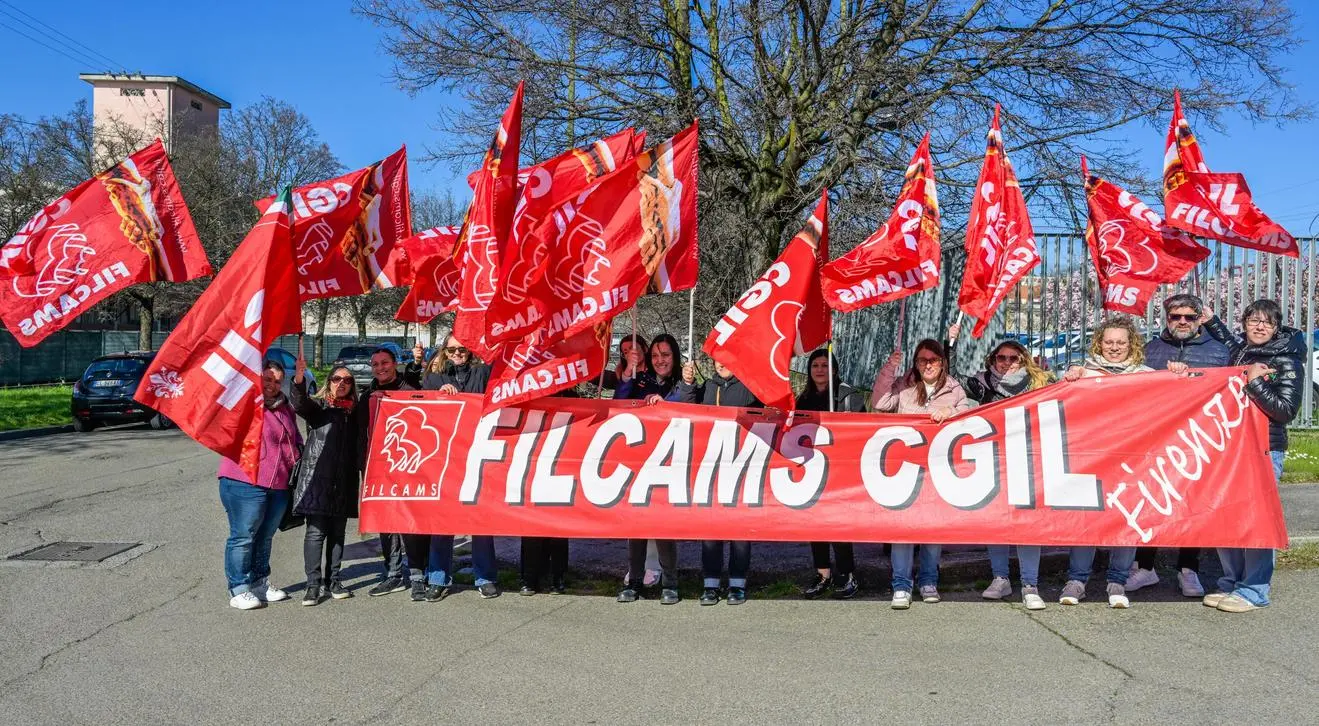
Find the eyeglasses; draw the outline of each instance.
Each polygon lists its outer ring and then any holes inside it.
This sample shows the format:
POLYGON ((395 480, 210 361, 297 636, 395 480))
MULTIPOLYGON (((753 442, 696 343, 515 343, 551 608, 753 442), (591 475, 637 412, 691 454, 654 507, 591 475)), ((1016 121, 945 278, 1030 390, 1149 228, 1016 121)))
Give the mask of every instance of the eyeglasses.
POLYGON ((995 354, 995 361, 998 362, 1013 363, 1021 361, 1021 357, 1016 354, 995 354))
POLYGON ((1245 319, 1245 327, 1253 327, 1267 329, 1272 329, 1277 327, 1272 321, 1265 319, 1253 318, 1245 319))
POLYGON ((938 364, 942 364, 942 359, 937 357, 920 357, 916 359, 916 366, 926 367, 938 364))
POLYGON ((353 381, 353 378, 350 376, 345 376, 341 375, 339 376, 333 376, 328 379, 330 383, 348 383, 353 381))
POLYGON ((469 350, 465 347, 459 346, 457 347, 446 347, 443 351, 448 355, 469 354, 469 350))
POLYGON ((1167 320, 1171 322, 1183 321, 1184 322, 1193 322, 1198 321, 1200 316, 1196 314, 1175 314, 1169 313, 1167 316, 1167 320))

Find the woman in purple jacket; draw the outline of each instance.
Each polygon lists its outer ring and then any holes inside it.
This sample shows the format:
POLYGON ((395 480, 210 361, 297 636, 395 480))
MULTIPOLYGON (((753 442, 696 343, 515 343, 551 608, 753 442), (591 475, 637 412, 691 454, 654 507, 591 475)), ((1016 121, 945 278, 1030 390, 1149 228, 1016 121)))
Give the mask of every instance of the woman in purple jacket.
POLYGON ((271 543, 289 502, 288 480, 302 444, 293 411, 281 390, 285 372, 279 363, 268 361, 262 373, 262 391, 264 399, 264 412, 259 469, 254 483, 238 463, 228 458, 222 459, 218 473, 220 499, 227 513, 230 531, 225 548, 224 566, 232 607, 245 611, 262 607, 267 603, 287 599, 287 593, 269 584, 271 543))

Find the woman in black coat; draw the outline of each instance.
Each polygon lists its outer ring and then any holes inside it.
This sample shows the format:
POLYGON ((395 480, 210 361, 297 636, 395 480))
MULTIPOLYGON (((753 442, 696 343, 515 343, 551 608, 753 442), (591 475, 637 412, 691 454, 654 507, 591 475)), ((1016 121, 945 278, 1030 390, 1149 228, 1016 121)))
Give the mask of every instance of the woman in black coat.
POLYGON ((358 516, 359 485, 358 444, 358 419, 352 415, 357 399, 357 392, 351 372, 345 367, 337 367, 332 370, 322 391, 313 396, 307 390, 305 358, 299 357, 291 391, 291 402, 296 413, 306 421, 307 435, 293 496, 293 512, 306 517, 304 541, 304 564, 307 582, 302 605, 315 606, 324 598, 343 599, 353 595, 339 580, 347 520, 358 516))
MULTIPOLYGON (((1247 307, 1242 316, 1243 337, 1237 337, 1208 309, 1204 314, 1206 331, 1214 338, 1228 345, 1230 351, 1229 366, 1246 366, 1246 395, 1269 417, 1269 451, 1276 479, 1281 477, 1288 441, 1286 426, 1297 414, 1303 401, 1305 343, 1301 331, 1282 325, 1281 307, 1273 300, 1258 300, 1247 307)), ((1218 582, 1218 592, 1205 595, 1204 604, 1226 612, 1245 612, 1269 605, 1269 594, 1276 553, 1270 549, 1219 548, 1218 552, 1224 575, 1218 582)))
MULTIPOLYGON (((824 348, 812 352, 808 360, 808 381, 795 403, 797 410, 865 413, 865 400, 861 393, 842 382, 837 359, 824 348), (833 406, 830 405, 830 362, 832 358, 833 406)), ((830 542, 812 542, 810 546, 817 577, 814 583, 802 591, 806 598, 817 598, 832 589, 834 597, 844 599, 854 596, 859 588, 854 575, 855 560, 852 543, 836 542, 832 544, 834 563, 830 562, 830 542)))

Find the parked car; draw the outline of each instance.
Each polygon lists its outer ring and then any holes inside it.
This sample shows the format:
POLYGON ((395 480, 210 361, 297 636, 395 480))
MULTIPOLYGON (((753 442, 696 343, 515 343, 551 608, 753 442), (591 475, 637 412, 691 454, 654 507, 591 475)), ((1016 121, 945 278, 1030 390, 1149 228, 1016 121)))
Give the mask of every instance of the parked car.
MULTIPOLYGON (((272 347, 265 354, 264 361, 276 361, 285 368, 285 375, 282 388, 285 395, 290 396, 292 381, 296 371, 296 356, 283 348, 272 347)), ((307 381, 307 391, 312 392, 317 391, 317 383, 313 372, 308 368, 305 374, 307 381)))
POLYGON ((164 429, 171 425, 167 417, 134 400, 134 395, 147 368, 156 354, 148 350, 107 355, 96 358, 74 384, 71 401, 74 430, 87 433, 102 424, 121 424, 147 422, 153 429, 164 429))

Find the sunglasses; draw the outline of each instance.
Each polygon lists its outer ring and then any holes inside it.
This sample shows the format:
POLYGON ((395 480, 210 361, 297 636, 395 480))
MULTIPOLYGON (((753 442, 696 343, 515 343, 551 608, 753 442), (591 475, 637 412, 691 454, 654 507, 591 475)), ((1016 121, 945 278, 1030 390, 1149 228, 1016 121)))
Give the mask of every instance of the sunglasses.
POLYGON ((350 376, 346 376, 340 375, 338 376, 333 376, 328 379, 330 383, 349 383, 353 381, 353 378, 350 376))
POLYGON ((1167 314, 1167 320, 1171 322, 1183 321, 1184 322, 1193 322, 1198 321, 1200 316, 1195 314, 1167 314))
POLYGON ((995 357, 996 362, 1003 362, 1012 363, 1019 362, 1022 358, 1016 354, 996 354, 995 357))
POLYGON ((465 347, 460 346, 458 347, 445 347, 444 352, 448 355, 469 354, 469 350, 465 347))

